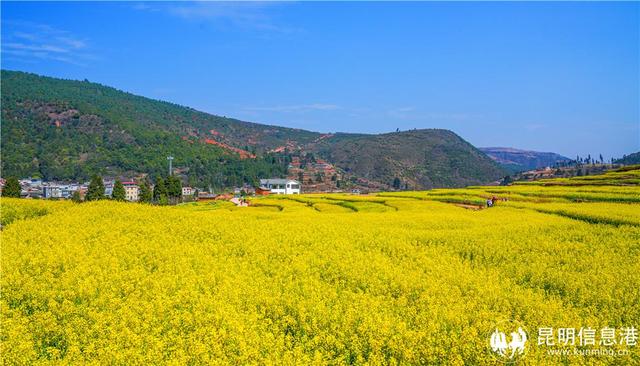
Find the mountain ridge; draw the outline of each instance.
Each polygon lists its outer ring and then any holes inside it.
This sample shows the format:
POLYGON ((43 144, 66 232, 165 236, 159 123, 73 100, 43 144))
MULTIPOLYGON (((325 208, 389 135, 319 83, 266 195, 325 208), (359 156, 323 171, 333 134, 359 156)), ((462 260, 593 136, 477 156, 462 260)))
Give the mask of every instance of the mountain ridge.
POLYGON ((88 81, 67 80, 14 71, 2 70, 2 94, 3 174, 26 176, 34 173, 50 179, 83 179, 94 173, 136 177, 166 175, 166 156, 172 155, 179 174, 192 185, 226 187, 255 183, 258 178, 273 176, 301 178, 309 189, 325 190, 357 188, 384 189, 450 187, 491 182, 504 175, 504 171, 476 148, 451 131, 428 129, 383 134, 323 133, 245 121, 213 115, 173 103, 151 99, 88 81))
POLYGON ((479 147, 478 149, 483 152, 506 169, 512 172, 527 171, 554 165, 560 162, 568 162, 572 160, 557 153, 549 152, 543 152, 519 149, 510 147, 479 147))

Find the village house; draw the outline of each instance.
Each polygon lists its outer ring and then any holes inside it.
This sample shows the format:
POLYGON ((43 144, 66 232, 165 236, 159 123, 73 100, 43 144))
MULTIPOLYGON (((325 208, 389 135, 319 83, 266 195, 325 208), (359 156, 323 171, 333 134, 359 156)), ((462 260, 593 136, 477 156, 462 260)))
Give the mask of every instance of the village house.
POLYGON ((265 196, 270 194, 271 193, 270 189, 269 189, 265 187, 257 187, 255 190, 255 195, 258 196, 265 196))
POLYGON ((139 197, 139 186, 134 182, 125 182, 121 183, 123 184, 125 191, 125 199, 129 201, 135 202, 138 201, 139 197))
POLYGON ((115 181, 111 180, 103 180, 103 183, 105 188, 104 195, 107 197, 112 197, 113 188, 115 183, 115 181))
POLYGON ((62 187, 61 187, 57 185, 50 184, 46 185, 43 185, 42 189, 44 198, 62 198, 62 187))
POLYGON ((185 197, 189 196, 193 196, 195 192, 194 188, 190 187, 182 187, 182 196, 185 197))
POLYGON ((21 188, 21 197, 28 198, 43 198, 43 181, 38 178, 29 178, 27 179, 23 179, 19 180, 21 188))
POLYGON ((197 200, 200 201, 211 201, 216 199, 217 197, 217 195, 213 193, 207 192, 199 192, 197 196, 197 200))
POLYGON ((72 196, 75 191, 79 191, 82 187, 80 184, 74 183, 68 184, 52 182, 43 182, 42 185, 42 194, 43 198, 52 199, 50 198, 57 199, 59 198, 68 199, 72 196))
POLYGON ((260 190, 269 190, 271 194, 300 194, 301 190, 301 185, 299 181, 288 179, 260 179, 260 190))

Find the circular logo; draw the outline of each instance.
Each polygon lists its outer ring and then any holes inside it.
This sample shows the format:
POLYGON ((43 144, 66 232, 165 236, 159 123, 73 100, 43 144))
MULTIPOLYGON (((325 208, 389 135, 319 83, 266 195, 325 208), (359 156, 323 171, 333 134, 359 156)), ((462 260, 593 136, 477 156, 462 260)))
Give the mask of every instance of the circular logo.
POLYGON ((498 360, 504 363, 514 363, 523 358, 526 354, 527 350, 528 334, 525 327, 519 321, 509 320, 498 321, 487 334, 487 340, 490 353, 498 360))

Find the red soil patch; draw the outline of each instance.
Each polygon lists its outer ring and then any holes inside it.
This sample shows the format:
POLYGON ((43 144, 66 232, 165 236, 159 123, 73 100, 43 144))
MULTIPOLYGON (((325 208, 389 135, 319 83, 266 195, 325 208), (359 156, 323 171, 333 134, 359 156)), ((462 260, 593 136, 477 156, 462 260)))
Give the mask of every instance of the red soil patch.
POLYGON ((212 139, 205 139, 205 143, 218 146, 230 151, 234 152, 238 154, 239 154, 241 159, 252 158, 256 158, 256 156, 247 151, 237 148, 228 145, 214 140, 212 139))

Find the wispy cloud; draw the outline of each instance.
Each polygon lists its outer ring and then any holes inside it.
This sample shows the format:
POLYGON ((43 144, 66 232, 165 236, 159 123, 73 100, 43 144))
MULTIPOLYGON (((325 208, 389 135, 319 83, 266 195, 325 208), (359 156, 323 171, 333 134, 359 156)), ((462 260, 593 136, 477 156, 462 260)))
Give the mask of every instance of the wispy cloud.
POLYGON ((140 11, 161 12, 190 21, 211 22, 215 22, 222 25, 227 24, 239 28, 288 33, 298 30, 298 29, 277 23, 270 12, 271 9, 283 3, 263 1, 256 2, 242 1, 234 2, 200 1, 198 2, 170 2, 164 3, 160 2, 156 3, 148 2, 136 3, 133 8, 140 11))
POLYGON ((6 21, 1 47, 3 55, 11 56, 11 59, 29 62, 40 60, 56 61, 85 67, 87 62, 96 58, 88 49, 87 39, 76 36, 70 32, 52 27, 48 25, 29 22, 15 21, 6 21))

